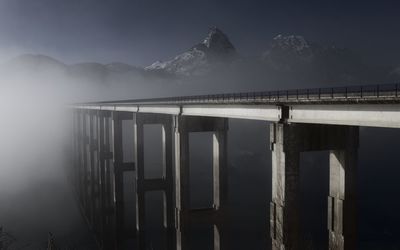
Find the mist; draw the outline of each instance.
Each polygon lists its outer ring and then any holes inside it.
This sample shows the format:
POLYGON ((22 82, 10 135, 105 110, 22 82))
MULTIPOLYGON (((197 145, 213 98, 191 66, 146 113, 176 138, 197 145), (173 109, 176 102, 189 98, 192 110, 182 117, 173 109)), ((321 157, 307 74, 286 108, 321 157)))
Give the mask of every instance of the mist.
MULTIPOLYGON (((400 20, 396 3, 387 0, 377 4, 352 2, 315 3, 311 6, 297 2, 277 4, 270 1, 256 1, 247 5, 240 1, 184 1, 98 1, 0 0, 0 115, 0 226, 10 237, 9 249, 46 249, 48 233, 54 234, 58 246, 67 249, 96 249, 94 238, 79 210, 66 170, 71 164, 72 119, 69 107, 76 103, 226 93, 330 87, 399 82, 400 78, 399 41, 398 24, 400 20)), ((235 222, 231 230, 234 249, 263 249, 269 244, 268 231, 268 203, 271 198, 271 173, 269 143, 269 123, 229 119, 229 196, 235 222)), ((398 174, 396 152, 400 135, 395 129, 361 128, 360 164, 360 237, 363 249, 398 247, 399 202, 393 198, 397 196, 396 178, 398 174)), ((325 228, 327 160, 326 152, 311 152, 301 156, 303 213, 305 234, 310 236, 317 246, 323 246, 325 228)), ((193 136, 192 153, 194 206, 201 206, 210 203, 210 134, 193 136)), ((146 152, 149 164, 146 174, 155 175, 159 170, 154 155, 158 155, 160 128, 146 129, 146 152)), ((133 160, 132 123, 124 124, 124 142, 128 159, 133 160)), ((149 199, 150 214, 159 212, 160 196, 152 193, 149 199)), ((159 215, 149 217, 151 231, 159 224, 159 215)), ((204 246, 194 244, 193 248, 208 249, 204 246)), ((126 198, 132 202, 133 196, 130 192, 126 198)), ((127 183, 134 176, 125 176, 127 183)))

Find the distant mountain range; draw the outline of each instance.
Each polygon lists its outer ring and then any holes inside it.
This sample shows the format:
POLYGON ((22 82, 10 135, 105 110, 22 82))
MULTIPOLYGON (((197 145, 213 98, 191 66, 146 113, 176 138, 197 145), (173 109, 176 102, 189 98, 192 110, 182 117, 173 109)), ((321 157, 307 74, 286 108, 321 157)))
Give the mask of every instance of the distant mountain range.
POLYGON ((0 70, 4 72, 42 72, 55 71, 65 75, 107 83, 112 78, 124 76, 124 81, 129 81, 129 77, 156 78, 183 78, 203 76, 229 70, 234 71, 236 75, 241 71, 248 75, 256 74, 261 79, 268 79, 273 75, 275 80, 281 78, 309 81, 317 81, 327 83, 352 83, 357 84, 372 81, 388 81, 397 80, 400 75, 400 68, 377 66, 372 65, 364 60, 362 56, 357 54, 350 50, 331 46, 324 46, 308 41, 303 36, 291 35, 287 36, 279 35, 275 37, 260 56, 251 58, 240 55, 226 34, 216 27, 213 27, 202 41, 182 53, 177 55, 166 61, 158 61, 146 67, 138 67, 118 62, 108 64, 92 63, 83 63, 68 65, 47 56, 26 54, 13 59, 0 66, 0 70))

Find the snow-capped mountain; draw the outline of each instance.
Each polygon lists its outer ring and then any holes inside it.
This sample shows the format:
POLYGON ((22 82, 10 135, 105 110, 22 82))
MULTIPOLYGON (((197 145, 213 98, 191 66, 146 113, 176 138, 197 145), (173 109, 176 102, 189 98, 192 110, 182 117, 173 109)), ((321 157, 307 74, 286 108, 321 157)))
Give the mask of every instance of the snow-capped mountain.
POLYGON ((279 51, 286 51, 284 52, 305 56, 310 56, 312 53, 312 45, 302 36, 296 35, 292 35, 286 36, 278 35, 272 39, 274 40, 273 41, 271 45, 271 49, 270 50, 266 52, 264 56, 267 56, 272 53, 279 51))
POLYGON ((275 37, 271 43, 269 48, 263 53, 263 60, 270 64, 274 68, 278 70, 290 70, 299 66, 299 64, 307 64, 312 62, 315 58, 316 54, 318 54, 321 50, 320 46, 316 44, 311 43, 302 36, 296 35, 282 36, 284 35, 279 35, 275 37))
POLYGON ((183 75, 187 76, 194 75, 201 75, 211 71, 215 66, 228 62, 230 62, 236 58, 237 54, 235 48, 227 36, 221 30, 216 27, 212 27, 205 39, 200 43, 194 46, 188 50, 170 60, 164 62, 158 61, 145 68, 148 71, 161 71, 176 75, 183 75))
POLYGON ((369 65, 362 56, 348 49, 339 48, 334 46, 323 46, 307 40, 303 36, 295 35, 287 35, 289 36, 278 35, 273 40, 269 47, 263 54, 262 58, 264 62, 269 67, 280 74, 285 72, 293 74, 295 77, 300 76, 313 81, 317 81, 325 83, 348 83, 346 82, 359 83, 369 81, 380 74, 376 69, 369 65))

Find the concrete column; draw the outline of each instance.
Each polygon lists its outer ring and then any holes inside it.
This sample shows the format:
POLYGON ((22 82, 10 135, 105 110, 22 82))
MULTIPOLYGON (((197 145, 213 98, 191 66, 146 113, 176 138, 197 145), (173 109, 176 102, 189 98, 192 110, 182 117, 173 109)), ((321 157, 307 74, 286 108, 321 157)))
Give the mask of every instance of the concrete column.
POLYGON ((80 204, 78 205, 82 206, 83 204, 83 196, 82 187, 83 189, 82 180, 82 154, 81 156, 82 150, 82 145, 83 141, 82 136, 82 128, 81 130, 82 124, 81 112, 78 108, 74 113, 75 113, 75 120, 74 133, 76 134, 75 149, 76 167, 75 165, 76 171, 76 186, 78 198, 80 204))
POLYGON ((176 116, 175 119, 175 169, 174 167, 175 175, 175 191, 176 213, 176 224, 177 228, 176 237, 176 249, 179 250, 187 249, 187 244, 186 227, 188 226, 187 219, 187 213, 190 207, 190 185, 189 152, 189 133, 183 121, 184 117, 176 116))
POLYGON ((87 125, 88 119, 86 110, 83 110, 82 113, 82 166, 83 173, 82 175, 83 181, 83 191, 82 189, 83 197, 83 207, 85 212, 85 216, 88 216, 89 202, 88 203, 89 197, 89 193, 88 195, 89 187, 89 182, 88 151, 88 140, 89 142, 88 136, 87 125))
POLYGON ((94 144, 95 138, 94 121, 95 121, 93 112, 92 111, 88 111, 89 126, 88 141, 88 145, 89 163, 88 168, 89 166, 89 201, 88 199, 89 207, 89 211, 88 209, 89 216, 88 216, 92 229, 96 230, 95 229, 96 227, 95 208, 95 199, 96 201, 95 192, 95 158, 94 153, 95 155, 95 149, 94 144))
POLYGON ((213 137, 213 198, 214 208, 218 210, 219 209, 224 209, 227 205, 228 180, 227 161, 227 131, 227 130, 214 132, 213 137))
POLYGON ((135 174, 136 182, 136 192, 135 196, 136 204, 136 229, 138 233, 144 233, 145 221, 145 201, 144 178, 144 130, 143 123, 137 114, 135 118, 134 129, 134 146, 135 152, 136 176, 135 174))
POLYGON ((112 168, 113 154, 111 151, 112 146, 112 142, 110 139, 110 133, 112 134, 110 127, 110 123, 109 118, 112 114, 108 111, 107 114, 104 125, 104 153, 103 153, 105 161, 104 162, 104 185, 102 185, 104 188, 104 194, 103 198, 104 210, 103 216, 104 222, 104 226, 103 249, 112 249, 116 248, 115 214, 114 199, 114 173, 112 168))
POLYGON ((278 124, 271 124, 271 133, 272 165, 272 201, 270 205, 270 230, 272 241, 272 249, 288 249, 292 250, 301 248, 299 237, 300 232, 299 215, 299 156, 300 152, 296 146, 296 140, 295 135, 288 125, 276 123, 278 124))
POLYGON ((328 211, 329 249, 356 249, 356 223, 356 185, 357 167, 358 127, 331 125, 305 124, 278 124, 271 124, 272 171, 272 200, 270 208, 270 226, 273 249, 300 249, 302 245, 300 234, 299 215, 299 200, 298 196, 299 188, 299 152, 327 150, 330 152, 330 165, 328 211))
POLYGON ((154 191, 159 190, 163 192, 163 225, 167 232, 167 248, 171 248, 174 243, 173 236, 175 221, 175 217, 173 199, 173 178, 172 155, 172 118, 170 115, 156 114, 142 114, 135 114, 135 122, 134 126, 135 142, 134 149, 135 147, 136 179, 136 226, 138 237, 138 244, 140 249, 145 247, 142 239, 144 238, 145 216, 145 193, 149 191, 154 191), (153 179, 145 179, 144 170, 144 124, 158 124, 162 125, 162 149, 163 153, 162 157, 163 167, 162 165, 163 173, 161 178, 153 179))
POLYGON ((228 237, 226 228, 224 223, 219 223, 221 224, 215 224, 213 228, 214 228, 214 250, 230 250, 229 243, 228 245, 229 239, 229 237, 228 237))
POLYGON ((123 172, 124 164, 123 160, 122 129, 122 121, 132 119, 134 114, 125 112, 112 111, 112 127, 113 149, 113 165, 114 169, 113 174, 114 197, 115 213, 115 224, 116 241, 117 245, 116 248, 120 249, 123 242, 124 228, 124 213, 123 186, 123 172))
POLYGON ((220 235, 218 225, 227 203, 227 151, 226 144, 227 138, 228 120, 223 118, 199 117, 177 116, 174 119, 175 127, 175 193, 177 226, 176 241, 177 249, 182 250, 188 249, 187 234, 190 223, 197 222, 206 223, 214 225, 214 249, 220 249, 220 235), (190 209, 190 186, 189 141, 189 133, 194 132, 213 132, 213 208, 203 209, 190 209))
POLYGON ((107 186, 109 175, 107 175, 107 167, 112 155, 109 148, 109 132, 108 119, 111 114, 107 111, 98 111, 97 120, 97 126, 98 134, 97 138, 98 146, 98 174, 99 178, 98 182, 99 200, 98 214, 100 230, 102 245, 104 249, 108 249, 112 248, 110 236, 109 234, 108 223, 109 211, 108 213, 109 203, 108 192, 109 186, 107 186))
POLYGON ((345 148, 338 150, 331 150, 330 153, 329 189, 328 206, 328 220, 329 242, 329 249, 339 250, 348 249, 357 249, 357 224, 356 201, 356 191, 357 187, 356 178, 357 174, 358 138, 358 127, 346 127, 345 148))

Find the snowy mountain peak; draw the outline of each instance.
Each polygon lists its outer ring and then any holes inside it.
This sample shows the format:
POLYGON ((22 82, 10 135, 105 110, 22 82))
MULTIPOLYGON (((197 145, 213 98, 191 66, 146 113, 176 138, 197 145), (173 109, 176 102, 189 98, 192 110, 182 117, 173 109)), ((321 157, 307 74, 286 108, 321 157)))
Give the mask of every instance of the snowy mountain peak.
POLYGON ((290 50, 294 51, 301 52, 305 50, 309 50, 311 46, 310 45, 308 41, 302 36, 296 35, 292 35, 286 36, 278 35, 273 39, 272 48, 277 48, 285 50, 290 50))
POLYGON ((226 34, 224 34, 221 30, 216 27, 212 27, 209 32, 207 36, 202 43, 204 45, 209 49, 213 51, 217 51, 220 53, 230 53, 235 51, 235 47, 233 45, 230 41, 226 34))
POLYGON ((186 51, 176 56, 172 59, 164 62, 158 61, 147 67, 145 69, 149 71, 162 71, 176 75, 202 75, 207 72, 211 71, 217 65, 233 61, 237 56, 235 48, 226 35, 221 30, 216 27, 210 29, 208 34, 204 40, 186 51))

